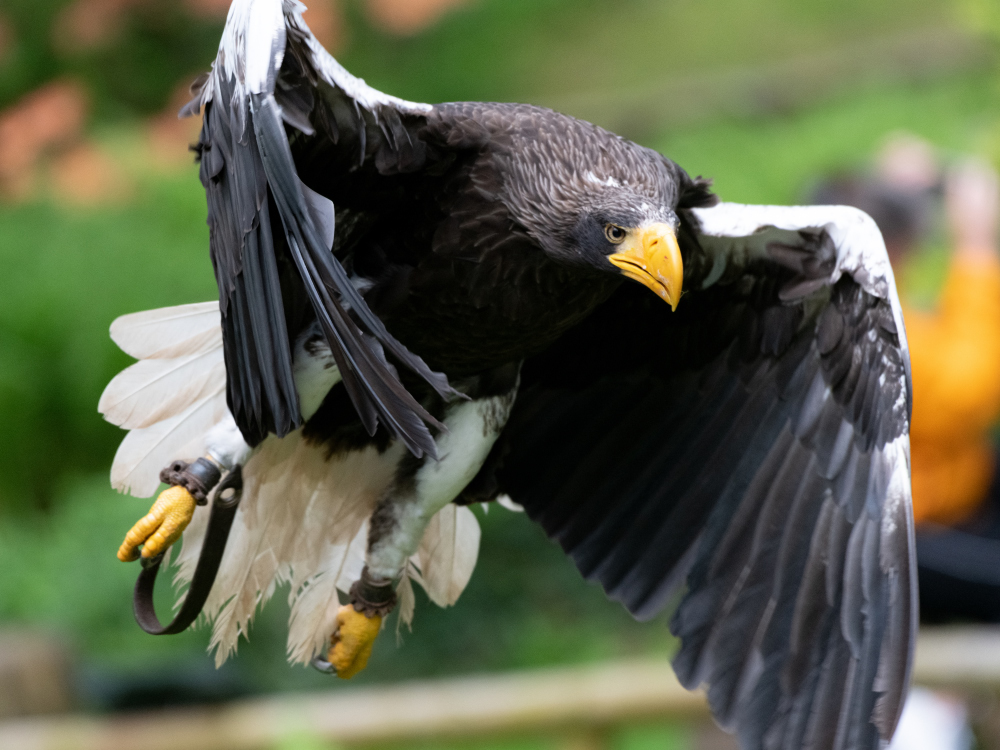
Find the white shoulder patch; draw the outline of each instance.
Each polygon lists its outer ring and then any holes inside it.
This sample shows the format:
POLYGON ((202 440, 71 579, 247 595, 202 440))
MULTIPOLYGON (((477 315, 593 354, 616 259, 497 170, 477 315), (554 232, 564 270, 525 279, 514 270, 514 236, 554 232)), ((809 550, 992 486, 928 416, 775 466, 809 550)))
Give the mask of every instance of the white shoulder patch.
POLYGON ((750 257, 765 257, 768 244, 777 241, 796 244, 798 231, 804 229, 821 229, 827 232, 836 246, 837 261, 829 280, 832 285, 846 272, 867 292, 890 302, 902 350, 908 351, 904 324, 893 273, 882 236, 873 219, 861 210, 846 206, 773 206, 721 203, 716 206, 691 210, 701 223, 702 234, 700 238, 703 247, 714 259, 713 269, 703 285, 709 286, 721 276, 729 259, 741 253, 750 257))
POLYGON ((711 208, 692 209, 702 225, 702 231, 711 246, 711 237, 728 238, 742 237, 748 240, 743 245, 745 252, 763 257, 768 243, 779 238, 767 232, 770 227, 789 236, 803 229, 824 229, 837 246, 837 265, 830 279, 834 283, 842 273, 848 273, 868 292, 881 298, 889 297, 889 290, 894 286, 892 271, 882 237, 874 221, 864 212, 850 206, 770 206, 721 203, 711 208))

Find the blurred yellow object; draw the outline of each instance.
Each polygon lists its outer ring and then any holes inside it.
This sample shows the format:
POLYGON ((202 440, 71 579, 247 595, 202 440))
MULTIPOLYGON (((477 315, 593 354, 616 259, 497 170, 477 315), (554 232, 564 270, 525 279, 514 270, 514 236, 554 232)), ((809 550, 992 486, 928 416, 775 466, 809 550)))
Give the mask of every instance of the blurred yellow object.
POLYGON ((179 539, 192 518, 197 501, 186 488, 174 485, 161 493, 148 514, 133 526, 128 533, 117 554, 119 561, 128 562, 139 559, 138 545, 143 545, 141 556, 145 558, 154 557, 164 551, 179 539))
POLYGON ((911 452, 914 516, 917 523, 926 522, 950 525, 967 520, 983 502, 994 474, 994 451, 988 432, 1000 415, 1000 262, 993 253, 983 253, 973 259, 959 251, 952 260, 937 309, 930 313, 903 307, 911 358, 913 383, 913 418, 911 428, 911 452))
POLYGON ((353 605, 347 604, 339 609, 336 619, 337 628, 334 634, 332 646, 328 654, 328 661, 336 670, 336 675, 343 679, 349 679, 363 670, 366 666, 371 654, 374 642, 381 628, 382 617, 377 615, 369 617, 356 610, 353 605))

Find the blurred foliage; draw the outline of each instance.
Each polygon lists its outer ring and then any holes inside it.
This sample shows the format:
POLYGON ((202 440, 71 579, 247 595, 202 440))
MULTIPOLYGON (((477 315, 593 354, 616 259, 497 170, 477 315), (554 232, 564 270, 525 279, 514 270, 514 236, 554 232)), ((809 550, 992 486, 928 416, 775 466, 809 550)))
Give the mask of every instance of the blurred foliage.
POLYGON ((61 35, 72 36, 73 29, 60 30, 58 20, 73 0, 5 0, 2 6, 3 16, 11 26, 12 50, 0 64, 0 109, 51 79, 65 76, 84 81, 93 97, 96 115, 103 119, 154 112, 162 109, 183 77, 193 77, 208 66, 214 58, 223 21, 208 21, 186 12, 177 0, 136 4, 124 14, 123 27, 108 40, 89 49, 76 49, 71 40, 61 39, 61 35))
POLYGON ((635 87, 649 81, 713 69, 760 64, 917 28, 954 26, 957 20, 953 5, 946 0, 815 0, 719 0, 709 3, 692 0, 482 0, 456 12, 427 32, 411 39, 394 40, 369 27, 353 4, 346 48, 337 55, 348 68, 378 88, 417 101, 489 100, 538 102, 557 92, 635 87))
POLYGON ((94 210, 60 208, 46 202, 17 207, 0 206, 0 267, 4 272, 6 292, 0 296, 0 474, 0 507, 46 504, 63 474, 104 468, 122 434, 96 416, 97 398, 111 375, 131 361, 108 340, 108 325, 119 314, 147 308, 210 299, 216 294, 207 248, 204 200, 193 169, 184 179, 148 181, 132 204, 118 208, 94 210))
POLYGON ((194 18, 180 9, 174 2, 141 4, 127 19, 127 24, 119 42, 65 59, 72 76, 86 79, 96 104, 96 114, 105 119, 132 114, 149 114, 163 109, 179 84, 183 85, 208 68, 215 56, 222 25, 194 18))
POLYGON ((961 7, 964 19, 971 28, 977 31, 992 35, 995 39, 1000 40, 1000 4, 994 0, 964 0, 961 7))
MULTIPOLYGON (((371 25, 360 0, 342 0, 347 29, 338 57, 349 69, 386 91, 418 101, 443 101, 467 99, 540 101, 557 92, 638 86, 648 80, 725 67, 760 64, 907 30, 954 26, 959 18, 949 0, 751 0, 717 0, 711 3, 683 0, 480 0, 449 14, 428 32, 400 39, 371 25)), ((147 114, 165 107, 177 85, 207 69, 214 58, 222 22, 193 15, 179 0, 131 3, 124 13, 122 28, 108 41, 86 49, 76 49, 58 21, 75 0, 5 0, 1 12, 12 27, 13 49, 0 63, 0 109, 50 79, 66 75, 84 81, 94 98, 96 114, 104 121, 122 116, 147 114)))

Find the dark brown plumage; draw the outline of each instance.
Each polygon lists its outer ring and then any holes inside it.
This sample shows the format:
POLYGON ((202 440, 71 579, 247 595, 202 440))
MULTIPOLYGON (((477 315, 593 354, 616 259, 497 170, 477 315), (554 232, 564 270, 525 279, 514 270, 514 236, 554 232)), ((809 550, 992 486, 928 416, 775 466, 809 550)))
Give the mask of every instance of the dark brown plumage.
MULTIPOLYGON (((501 399, 481 431, 492 449, 465 478, 457 503, 481 502, 508 492, 566 550, 581 570, 639 617, 652 617, 686 587, 671 628, 683 641, 674 666, 687 687, 706 683, 713 712, 749 748, 875 748, 890 736, 902 706, 912 651, 915 604, 908 477, 909 385, 905 335, 883 247, 866 216, 837 209, 718 206, 707 185, 661 155, 573 117, 526 105, 471 103, 416 106, 372 91, 321 51, 296 13, 268 7, 283 24, 256 54, 266 64, 242 75, 231 61, 246 38, 226 36, 217 69, 195 103, 206 105, 199 149, 223 319, 229 407, 249 446, 302 427, 300 365, 309 358, 308 345, 327 345, 342 378, 302 430, 306 440, 340 456, 373 445, 382 453, 401 441, 413 454, 397 468, 396 484, 412 494, 420 470, 433 465, 445 417, 458 399, 501 399), (679 250, 685 296, 621 249, 651 226, 679 250)), ((368 555, 394 533, 395 509, 387 497, 374 513, 368 555)), ((260 8, 243 2, 229 25, 260 8)))

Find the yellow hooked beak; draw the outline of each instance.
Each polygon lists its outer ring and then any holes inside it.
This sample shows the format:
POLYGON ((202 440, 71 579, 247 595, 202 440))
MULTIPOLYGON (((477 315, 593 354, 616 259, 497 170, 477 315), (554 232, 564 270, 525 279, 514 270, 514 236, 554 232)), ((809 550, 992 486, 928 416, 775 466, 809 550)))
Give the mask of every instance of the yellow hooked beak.
POLYGON ((628 235, 615 252, 607 257, 609 261, 621 270, 624 275, 643 284, 671 305, 672 311, 676 308, 681 296, 683 280, 683 264, 674 229, 665 223, 656 223, 634 230, 629 230, 628 235))

